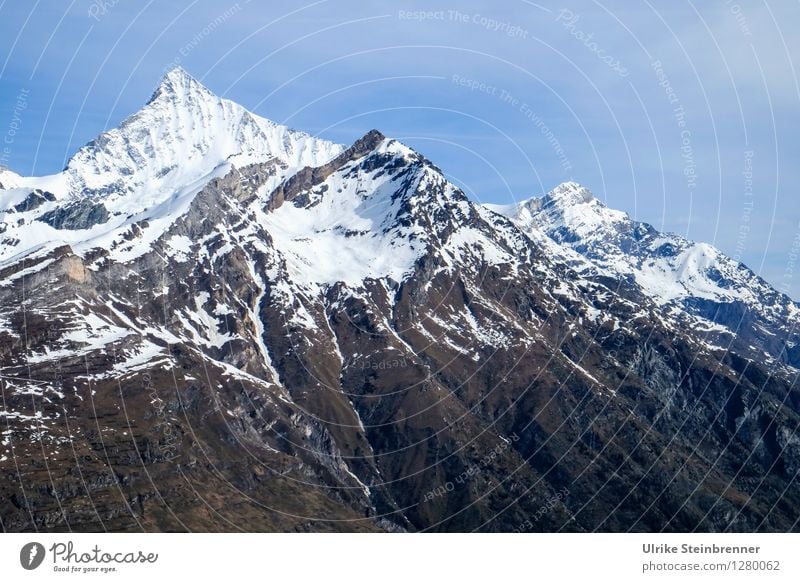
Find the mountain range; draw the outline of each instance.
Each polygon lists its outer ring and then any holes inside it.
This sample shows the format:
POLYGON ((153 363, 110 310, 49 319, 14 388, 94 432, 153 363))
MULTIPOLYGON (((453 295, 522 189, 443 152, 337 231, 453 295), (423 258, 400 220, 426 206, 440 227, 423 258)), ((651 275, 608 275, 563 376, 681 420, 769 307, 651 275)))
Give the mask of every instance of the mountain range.
POLYGON ((709 245, 662 232, 606 205, 573 181, 516 205, 479 205, 468 197, 423 155, 373 129, 348 147, 289 129, 215 95, 181 68, 169 71, 143 109, 81 148, 58 175, 31 178, 0 171, 0 523, 4 531, 799 531, 800 494, 799 306, 746 267, 709 245))

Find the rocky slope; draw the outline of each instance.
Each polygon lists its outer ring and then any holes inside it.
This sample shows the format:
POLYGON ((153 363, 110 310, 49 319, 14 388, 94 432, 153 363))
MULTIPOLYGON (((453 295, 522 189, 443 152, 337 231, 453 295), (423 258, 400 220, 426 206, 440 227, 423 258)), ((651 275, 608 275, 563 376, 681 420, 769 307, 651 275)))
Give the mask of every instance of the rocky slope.
POLYGON ((791 376, 800 366, 800 310, 795 302, 773 288, 744 265, 728 257, 709 244, 692 242, 678 235, 660 232, 649 224, 632 220, 624 213, 607 207, 586 189, 575 183, 565 183, 541 198, 533 198, 518 204, 505 206, 488 206, 494 211, 509 217, 523 230, 533 235, 544 233, 561 247, 574 251, 587 261, 579 267, 585 276, 604 276, 633 282, 640 292, 659 306, 667 317, 679 324, 701 333, 709 344, 722 349, 731 349, 750 358, 762 360, 777 370, 786 365, 791 376))
POLYGON ((728 347, 682 324, 682 317, 718 323, 691 307, 692 290, 666 299, 634 276, 650 255, 627 259, 625 225, 611 248, 628 267, 610 268, 556 225, 567 205, 533 201, 525 214, 475 205, 425 157, 374 130, 346 148, 283 128, 216 97, 180 69, 169 73, 143 110, 78 152, 61 175, 4 181, 0 244, 0 359, 3 401, 0 416, 0 517, 5 531, 239 531, 785 531, 797 529, 800 402, 794 383, 794 360, 780 355, 794 340, 766 318, 761 323, 777 343, 764 346, 773 359, 754 358, 733 341, 728 347))

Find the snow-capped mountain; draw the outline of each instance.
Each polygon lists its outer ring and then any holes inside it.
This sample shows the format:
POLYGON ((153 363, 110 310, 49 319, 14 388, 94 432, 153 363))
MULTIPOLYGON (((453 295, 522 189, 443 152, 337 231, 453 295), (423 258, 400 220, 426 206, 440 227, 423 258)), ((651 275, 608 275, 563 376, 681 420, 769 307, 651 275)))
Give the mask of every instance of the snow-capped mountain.
POLYGON ((219 98, 180 68, 175 68, 166 75, 145 107, 124 121, 119 127, 104 133, 78 151, 69 162, 65 170, 73 196, 104 196, 120 201, 137 202, 136 210, 161 201, 157 198, 151 201, 147 198, 179 189, 204 178, 226 161, 239 167, 274 157, 281 164, 296 170, 306 166, 319 166, 343 151, 342 146, 295 131, 253 114, 234 102, 219 98))
POLYGON ((800 308, 790 297, 778 292, 744 265, 732 259, 711 245, 690 241, 678 235, 660 232, 649 224, 632 220, 626 213, 608 208, 588 190, 572 181, 561 185, 546 195, 507 206, 488 205, 492 210, 510 218, 526 232, 539 235, 543 232, 561 247, 573 250, 588 261, 577 267, 587 275, 598 275, 630 280, 651 300, 673 318, 682 322, 691 315, 691 324, 715 344, 726 349, 733 346, 755 358, 764 358, 800 367, 800 353, 796 348, 800 338, 800 308))
POLYGON ((15 173, 7 169, 0 167, 0 189, 5 190, 11 189, 17 187, 21 179, 21 177, 15 173))
MULTIPOLYGON (((734 341, 725 349, 684 322, 710 322, 695 301, 729 302, 744 272, 703 246, 660 234, 602 206, 576 184, 563 185, 546 197, 512 208, 487 208, 473 202, 421 154, 373 129, 346 148, 279 126, 215 96, 181 69, 169 73, 143 109, 78 151, 62 173, 41 179, 0 174, 0 361, 4 402, 0 414, 0 522, 5 530, 198 530, 317 531, 708 530, 792 530, 800 494, 790 486, 800 466, 800 402, 793 387, 793 360, 756 358, 734 341)), ((787 352, 791 341, 761 311, 758 324, 775 337, 767 353, 787 352)))
POLYGON ((231 101, 217 97, 180 67, 167 73, 145 107, 125 120, 120 126, 104 133, 78 151, 60 174, 40 178, 0 177, 5 192, 2 204, 7 212, 26 208, 26 220, 5 220, 5 245, 0 244, 0 261, 7 256, 2 250, 10 249, 14 256, 42 245, 52 248, 60 244, 75 244, 80 250, 101 246, 108 248, 119 244, 132 226, 145 221, 154 226, 147 235, 153 240, 162 234, 161 227, 170 224, 185 211, 196 193, 213 178, 225 175, 234 167, 242 167, 255 162, 271 162, 274 168, 272 181, 264 185, 276 185, 284 177, 304 167, 321 165, 342 152, 345 147, 288 128, 257 116, 231 101))

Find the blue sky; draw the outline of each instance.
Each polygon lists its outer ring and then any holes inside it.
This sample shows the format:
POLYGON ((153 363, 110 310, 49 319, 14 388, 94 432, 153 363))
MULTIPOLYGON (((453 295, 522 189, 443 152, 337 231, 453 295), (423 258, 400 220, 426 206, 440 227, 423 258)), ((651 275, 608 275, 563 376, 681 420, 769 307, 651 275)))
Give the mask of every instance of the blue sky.
POLYGON ((439 2, 322 0, 289 5, 273 2, 89 0, 0 2, 0 127, 6 149, 0 162, 25 176, 57 172, 78 147, 144 105, 166 69, 179 63, 212 90, 278 122, 348 144, 373 127, 420 150, 478 201, 503 203, 538 195, 571 178, 590 188, 603 201, 657 227, 715 244, 796 298, 800 296, 800 206, 797 193, 800 84, 794 57, 800 54, 800 41, 794 31, 800 20, 798 3, 748 0, 536 3, 525 0, 439 2))

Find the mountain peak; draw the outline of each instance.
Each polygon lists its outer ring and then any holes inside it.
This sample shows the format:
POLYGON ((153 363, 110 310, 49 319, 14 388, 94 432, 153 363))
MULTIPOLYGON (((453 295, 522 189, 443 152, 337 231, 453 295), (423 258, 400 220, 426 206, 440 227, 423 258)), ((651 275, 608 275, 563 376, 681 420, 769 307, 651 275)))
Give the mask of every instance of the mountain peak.
POLYGON ((506 205, 497 205, 491 204, 485 205, 491 210, 519 222, 529 224, 542 222, 542 217, 547 216, 549 222, 562 222, 569 215, 569 220, 577 219, 584 215, 594 215, 617 212, 609 209, 593 195, 591 191, 574 181, 568 181, 561 184, 543 196, 530 198, 517 203, 506 205))
POLYGON ((550 205, 557 205, 563 207, 570 207, 590 203, 596 199, 590 191, 576 182, 570 181, 561 184, 544 196, 541 200, 542 207, 550 205))
POLYGON ((180 83, 193 81, 197 83, 197 80, 181 66, 175 66, 166 73, 162 79, 162 83, 180 83))
POLYGON ((214 97, 213 93, 184 69, 180 66, 176 66, 164 75, 148 103, 152 103, 161 97, 176 98, 184 98, 191 95, 198 95, 206 97, 214 97))
POLYGON ((543 211, 560 215, 568 211, 571 215, 582 214, 584 210, 591 212, 602 212, 607 207, 595 197, 590 190, 573 181, 568 181, 561 184, 546 194, 540 197, 534 197, 509 205, 497 205, 491 204, 485 205, 493 211, 511 218, 527 222, 531 220, 533 216, 543 211))
POLYGON ((387 138, 377 129, 372 129, 356 141, 348 150, 361 154, 373 150, 382 142, 387 138))
POLYGON ((8 169, 0 165, 0 190, 8 189, 16 187, 16 186, 20 180, 20 176, 8 169))
POLYGON ((561 184, 543 196, 532 198, 512 205, 485 205, 491 210, 509 218, 528 232, 535 230, 551 234, 551 238, 558 238, 554 233, 572 232, 578 238, 607 234, 628 226, 631 221, 625 212, 609 208, 592 194, 590 190, 573 181, 569 181, 561 184))

